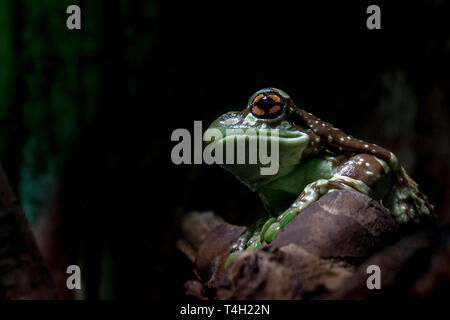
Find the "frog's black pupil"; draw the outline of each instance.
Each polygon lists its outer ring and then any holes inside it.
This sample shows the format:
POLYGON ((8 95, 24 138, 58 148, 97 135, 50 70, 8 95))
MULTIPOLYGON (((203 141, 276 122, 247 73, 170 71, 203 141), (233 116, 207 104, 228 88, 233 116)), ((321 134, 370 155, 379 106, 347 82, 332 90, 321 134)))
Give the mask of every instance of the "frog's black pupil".
POLYGON ((275 101, 271 98, 266 96, 263 97, 257 101, 256 105, 261 109, 267 112, 275 105, 276 105, 275 101))

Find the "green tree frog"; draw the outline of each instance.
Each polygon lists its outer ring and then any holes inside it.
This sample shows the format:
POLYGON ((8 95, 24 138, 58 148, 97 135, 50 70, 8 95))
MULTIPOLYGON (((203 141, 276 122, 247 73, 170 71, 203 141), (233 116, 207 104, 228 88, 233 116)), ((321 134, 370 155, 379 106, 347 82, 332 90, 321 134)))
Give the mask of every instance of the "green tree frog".
MULTIPOLYGON (((227 140, 238 138, 247 138, 245 129, 252 129, 258 133, 264 129, 278 129, 279 157, 279 171, 273 175, 262 175, 259 170, 262 164, 220 164, 226 169, 233 173, 238 179, 258 194, 269 214, 247 230, 231 247, 228 263, 242 250, 260 248, 264 242, 270 243, 277 233, 306 207, 316 201, 324 194, 340 189, 357 191, 383 203, 389 209, 398 223, 403 224, 420 221, 422 217, 433 216, 435 211, 424 194, 419 191, 417 183, 410 178, 393 153, 377 145, 363 141, 343 132, 332 125, 297 107, 292 99, 282 90, 274 88, 265 88, 252 95, 245 109, 240 112, 229 112, 216 119, 207 130, 220 130, 224 137, 213 143, 225 145, 227 140)), ((264 135, 269 141, 272 137, 264 135)))

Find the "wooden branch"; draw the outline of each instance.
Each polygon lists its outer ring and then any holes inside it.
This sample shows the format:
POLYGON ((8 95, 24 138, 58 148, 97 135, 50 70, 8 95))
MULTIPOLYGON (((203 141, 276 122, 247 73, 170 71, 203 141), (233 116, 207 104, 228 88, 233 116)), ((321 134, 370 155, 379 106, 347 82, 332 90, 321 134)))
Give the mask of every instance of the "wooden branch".
MULTIPOLYGON (((195 243, 202 239, 201 245, 195 246, 195 272, 198 279, 186 282, 186 293, 201 299, 209 298, 216 299, 361 299, 378 295, 380 290, 368 290, 366 282, 368 265, 377 264, 383 273, 382 278, 383 293, 391 293, 398 289, 400 279, 407 277, 414 290, 409 287, 401 287, 404 294, 424 295, 434 290, 429 281, 436 282, 436 278, 450 277, 449 271, 444 272, 442 266, 435 262, 434 268, 440 272, 437 276, 423 268, 419 270, 416 265, 426 265, 428 260, 434 253, 433 241, 423 232, 412 233, 405 236, 389 211, 379 203, 360 193, 349 191, 335 191, 324 196, 306 209, 277 234, 271 244, 264 246, 261 250, 245 251, 224 271, 223 264, 228 254, 230 245, 246 228, 230 225, 224 222, 213 228, 205 235, 208 228, 203 228, 201 233, 192 232, 192 220, 197 224, 203 219, 201 213, 195 213, 195 219, 188 218, 184 221, 183 230, 189 230, 189 238, 195 243)), ((445 260, 449 251, 436 253, 439 259, 445 260)), ((207 221, 214 220, 209 212, 204 219, 204 225, 208 225, 207 221)), ((450 258, 448 260, 444 265, 450 265, 450 258)), ((431 234, 437 234, 433 228, 431 234)))

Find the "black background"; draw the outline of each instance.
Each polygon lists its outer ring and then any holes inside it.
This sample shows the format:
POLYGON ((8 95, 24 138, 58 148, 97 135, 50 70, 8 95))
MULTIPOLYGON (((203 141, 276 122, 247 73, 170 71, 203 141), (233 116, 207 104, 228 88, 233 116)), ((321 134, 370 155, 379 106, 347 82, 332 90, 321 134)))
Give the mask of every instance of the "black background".
MULTIPOLYGON (((139 4, 125 22, 115 1, 101 2, 101 32, 100 53, 93 58, 102 71, 99 92, 99 110, 92 125, 80 135, 64 163, 59 182, 61 233, 40 235, 60 244, 57 255, 65 256, 59 267, 83 257, 87 298, 97 298, 102 277, 101 261, 104 250, 109 251, 114 269, 111 292, 115 298, 130 298, 166 299, 183 297, 183 281, 193 278, 190 262, 175 249, 174 241, 179 235, 177 224, 182 215, 192 210, 212 210, 234 223, 249 223, 262 209, 257 197, 221 168, 204 165, 174 165, 169 155, 175 143, 170 140, 173 130, 184 127, 193 133, 193 120, 203 120, 204 128, 223 112, 243 109, 252 92, 267 86, 279 87, 289 94, 299 106, 353 135, 389 148, 407 164, 407 169, 436 206, 441 222, 448 221, 449 170, 448 151, 449 54, 450 50, 449 5, 443 1, 354 2, 334 1, 306 1, 284 6, 278 2, 249 4, 227 1, 211 1, 207 3, 160 1, 155 24, 150 26, 139 20, 139 4), (125 23, 154 37, 154 48, 136 64, 128 64, 125 51, 131 44, 120 34, 125 23), (368 30, 366 7, 377 3, 381 8, 381 30, 368 30), (395 110, 401 103, 405 85, 413 94, 416 108, 395 110), (385 97, 392 97, 392 111, 396 120, 387 119, 391 113, 378 107, 385 97), (413 113, 414 120, 404 129, 402 113, 413 113), (391 127, 398 128, 397 140, 383 133, 391 127), (413 153, 402 153, 404 135, 413 153), (402 79, 399 91, 387 79, 402 79), (138 85, 130 91, 130 78, 138 85)), ((13 160, 6 159, 6 168, 14 168, 13 160)))

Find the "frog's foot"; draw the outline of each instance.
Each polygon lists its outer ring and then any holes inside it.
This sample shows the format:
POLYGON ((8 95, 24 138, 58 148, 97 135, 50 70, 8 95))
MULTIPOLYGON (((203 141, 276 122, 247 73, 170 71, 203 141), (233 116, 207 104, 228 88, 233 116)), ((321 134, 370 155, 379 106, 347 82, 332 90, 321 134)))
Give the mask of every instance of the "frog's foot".
POLYGON ((264 242, 271 242, 273 238, 278 232, 280 228, 287 224, 290 220, 296 216, 297 210, 287 209, 284 214, 280 215, 277 219, 273 217, 269 218, 264 224, 252 229, 249 229, 245 232, 232 244, 231 248, 230 253, 225 263, 225 268, 242 252, 246 250, 253 250, 261 248, 261 247, 264 242), (290 214, 286 214, 291 211, 293 212, 290 214))
POLYGON ((263 240, 261 233, 264 228, 258 228, 253 231, 248 230, 245 232, 232 244, 230 253, 225 263, 225 268, 227 268, 230 263, 242 252, 246 250, 251 250, 258 249, 261 247, 263 240))
POLYGON ((230 254, 227 259, 225 266, 226 266, 241 252, 247 250, 253 250, 261 248, 262 244, 265 242, 270 243, 276 234, 288 223, 294 218, 296 217, 300 209, 295 207, 291 207, 276 218, 272 217, 265 222, 262 227, 257 229, 252 233, 246 232, 232 245, 230 254))
POLYGON ((406 173, 402 166, 400 169, 400 174, 402 178, 402 184, 398 185, 397 184, 392 187, 391 191, 386 200, 386 204, 390 209, 395 218, 396 221, 400 224, 411 222, 419 222, 422 217, 427 217, 435 216, 433 205, 430 203, 425 195, 419 191, 418 186, 406 173))
MULTIPOLYGON (((260 233, 260 240, 269 243, 273 240, 274 236, 286 225, 294 218, 298 215, 300 211, 319 199, 322 195, 330 191, 335 190, 340 188, 329 182, 332 180, 320 179, 306 186, 304 190, 293 204, 285 211, 276 218, 269 219, 264 225, 260 233)), ((349 189, 355 190, 349 187, 347 188, 349 189)))
POLYGON ((261 231, 260 236, 261 241, 266 241, 264 242, 270 243, 276 234, 288 223, 294 218, 296 217, 300 209, 293 207, 291 207, 285 211, 280 215, 276 219, 274 218, 269 219, 264 225, 261 231))
POLYGON ((368 154, 359 154, 352 157, 338 167, 336 173, 329 179, 320 179, 313 182, 306 186, 303 191, 292 205, 276 219, 267 221, 261 233, 261 238, 267 242, 271 242, 274 236, 302 210, 319 199, 322 195, 335 190, 349 190, 356 191, 371 196, 376 195, 381 198, 385 195, 377 189, 386 190, 385 184, 389 184, 387 178, 390 171, 389 166, 382 160, 368 154))

